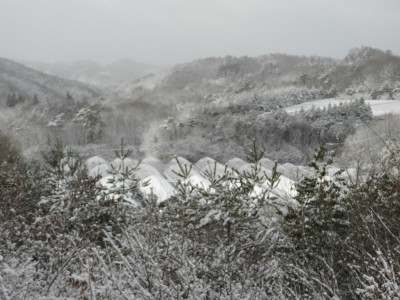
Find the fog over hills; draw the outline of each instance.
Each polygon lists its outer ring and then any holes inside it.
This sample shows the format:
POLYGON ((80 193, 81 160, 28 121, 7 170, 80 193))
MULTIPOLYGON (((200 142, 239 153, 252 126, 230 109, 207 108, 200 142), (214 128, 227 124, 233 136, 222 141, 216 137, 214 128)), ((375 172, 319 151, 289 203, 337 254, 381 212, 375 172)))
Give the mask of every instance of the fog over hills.
POLYGON ((0 60, 0 102, 18 115, 10 126, 11 131, 20 128, 17 134, 27 149, 37 143, 33 141, 27 143, 25 138, 34 127, 25 120, 33 120, 41 129, 35 132, 41 136, 37 140, 46 140, 49 134, 69 141, 72 145, 103 144, 114 147, 123 138, 139 152, 152 155, 162 159, 169 159, 176 154, 195 160, 206 155, 222 161, 229 159, 233 155, 244 158, 246 150, 254 137, 262 142, 263 147, 269 151, 269 157, 283 162, 302 163, 313 150, 320 135, 336 147, 340 147, 348 135, 354 131, 355 123, 371 116, 364 102, 321 113, 299 113, 295 116, 288 115, 283 109, 310 101, 335 98, 344 100, 377 99, 393 100, 400 99, 400 57, 389 52, 369 47, 359 47, 350 50, 342 60, 327 57, 272 54, 255 57, 212 57, 193 61, 158 71, 149 65, 123 60, 103 66, 91 61, 54 64, 34 64, 45 72, 79 80, 80 82, 63 79, 34 70, 6 59, 0 60), (36 93, 41 104, 33 109, 26 105, 17 105, 19 95, 31 101, 36 93), (46 99, 59 100, 57 104, 47 104, 46 99), (65 101, 67 92, 75 101, 65 101), (89 86, 86 82, 92 82, 100 87, 89 86), (6 104, 12 94, 11 105, 6 104))
POLYGON ((385 51, 368 47, 358 47, 350 50, 343 59, 336 59, 318 56, 301 56, 281 54, 272 54, 255 57, 238 57, 230 56, 205 58, 181 64, 168 68, 157 67, 127 59, 118 60, 112 63, 102 65, 93 61, 83 61, 53 63, 31 62, 22 62, 25 66, 53 76, 76 81, 95 86, 114 99, 122 99, 133 100, 145 98, 149 101, 159 100, 174 103, 193 101, 198 101, 208 95, 217 95, 264 89, 286 88, 291 86, 323 89, 331 94, 344 93, 350 96, 359 95, 369 98, 395 98, 397 83, 400 77, 400 57, 392 54, 389 50, 385 51))
POLYGON ((320 88, 333 94, 342 93, 352 96, 357 94, 369 98, 394 98, 400 77, 400 57, 389 52, 369 47, 358 47, 350 50, 345 58, 341 60, 317 56, 300 56, 280 54, 273 54, 256 57, 237 57, 229 56, 202 59, 178 65, 162 73, 147 76, 146 78, 123 84, 115 90, 115 97, 129 99, 142 98, 144 94, 151 92, 154 98, 154 93, 161 94, 163 99, 173 99, 172 102, 180 102, 179 98, 192 99, 199 99, 209 94, 239 93, 245 91, 256 91, 260 89, 266 89, 270 90, 292 86, 310 88, 320 88))
POLYGON ((32 62, 21 62, 26 66, 43 72, 47 74, 67 79, 74 80, 102 88, 108 88, 113 87, 126 81, 131 81, 149 74, 159 71, 160 68, 147 64, 128 59, 121 59, 111 63, 103 65, 93 61, 88 60, 84 60, 72 62, 58 62, 54 63, 32 62))
POLYGON ((65 99, 67 92, 74 98, 79 100, 96 98, 101 95, 100 91, 96 88, 77 81, 62 79, 58 77, 48 75, 39 71, 34 70, 23 65, 4 58, 0 58, 0 101, 1 105, 4 105, 8 95, 13 94, 23 97, 27 99, 32 99, 36 93, 39 100, 43 101, 47 99, 52 100, 65 99))

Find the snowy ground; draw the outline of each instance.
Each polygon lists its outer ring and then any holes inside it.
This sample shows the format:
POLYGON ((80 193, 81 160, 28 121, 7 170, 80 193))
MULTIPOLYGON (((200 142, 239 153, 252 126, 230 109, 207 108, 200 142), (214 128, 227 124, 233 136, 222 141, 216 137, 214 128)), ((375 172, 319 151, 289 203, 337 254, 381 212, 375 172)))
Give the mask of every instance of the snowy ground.
MULTIPOLYGON (((374 116, 378 116, 386 114, 400 114, 400 101, 396 100, 365 100, 371 106, 372 112, 374 116)), ((334 105, 338 105, 341 103, 347 103, 355 100, 335 99, 324 99, 322 100, 318 100, 307 102, 297 105, 292 106, 285 109, 288 113, 294 113, 302 109, 307 110, 313 107, 317 108, 325 108, 329 106, 329 104, 334 105)))

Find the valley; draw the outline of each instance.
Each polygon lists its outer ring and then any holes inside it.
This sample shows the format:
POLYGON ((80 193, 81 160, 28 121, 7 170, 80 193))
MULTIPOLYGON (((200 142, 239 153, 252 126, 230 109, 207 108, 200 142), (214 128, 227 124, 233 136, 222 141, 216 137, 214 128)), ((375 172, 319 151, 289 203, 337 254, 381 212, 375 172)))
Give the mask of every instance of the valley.
POLYGON ((400 300, 400 6, 400 0, 345 1, 263 0, 142 1, 138 0, 0 0, 0 300, 366 300, 400 300))

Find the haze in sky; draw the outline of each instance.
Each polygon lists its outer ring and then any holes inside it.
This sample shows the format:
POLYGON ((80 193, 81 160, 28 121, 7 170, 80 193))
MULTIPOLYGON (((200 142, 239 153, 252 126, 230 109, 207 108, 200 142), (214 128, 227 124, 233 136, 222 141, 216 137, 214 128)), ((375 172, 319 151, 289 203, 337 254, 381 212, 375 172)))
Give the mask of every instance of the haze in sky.
POLYGON ((379 48, 383 50, 391 49, 394 54, 400 54, 400 0, 394 0, 0 0, 0 56, 12 59, 51 62, 89 59, 105 63, 122 58, 127 58, 158 65, 170 65, 210 56, 241 55, 254 56, 278 52, 282 53, 304 55, 319 55, 340 58, 344 57, 350 48, 363 45, 379 48))

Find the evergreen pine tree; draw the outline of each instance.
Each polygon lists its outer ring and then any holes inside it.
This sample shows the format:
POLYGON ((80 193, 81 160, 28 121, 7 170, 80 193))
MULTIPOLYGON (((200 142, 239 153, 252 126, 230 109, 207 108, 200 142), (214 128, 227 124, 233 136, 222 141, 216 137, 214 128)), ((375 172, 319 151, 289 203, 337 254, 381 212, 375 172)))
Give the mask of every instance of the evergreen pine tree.
POLYGON ((346 283, 348 273, 346 272, 345 257, 343 249, 350 230, 350 223, 348 219, 348 200, 344 181, 341 177, 342 169, 334 174, 330 174, 329 166, 333 163, 333 158, 328 156, 328 151, 324 142, 320 141, 319 148, 317 148, 312 160, 307 164, 315 170, 315 176, 304 178, 297 186, 298 195, 294 198, 297 203, 289 207, 289 213, 285 216, 284 229, 286 233, 291 239, 293 247, 293 256, 296 261, 301 262, 304 269, 308 270, 310 278, 314 278, 314 283, 325 294, 332 297, 340 295, 339 286, 346 283), (324 286, 319 282, 328 282, 328 286, 324 286))

